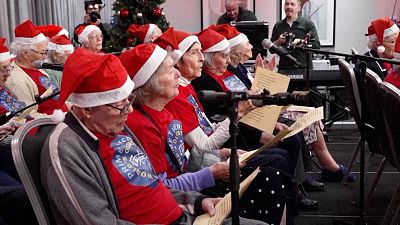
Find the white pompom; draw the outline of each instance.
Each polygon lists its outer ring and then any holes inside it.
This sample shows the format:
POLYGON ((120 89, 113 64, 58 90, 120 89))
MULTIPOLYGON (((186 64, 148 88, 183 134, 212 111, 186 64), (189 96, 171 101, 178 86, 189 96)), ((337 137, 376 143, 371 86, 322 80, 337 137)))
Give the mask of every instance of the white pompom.
POLYGON ((383 46, 378 46, 377 48, 377 52, 381 54, 385 52, 385 47, 383 46))
POLYGON ((65 114, 62 110, 58 109, 54 110, 52 115, 51 116, 52 121, 56 123, 57 124, 62 123, 65 118, 65 114))

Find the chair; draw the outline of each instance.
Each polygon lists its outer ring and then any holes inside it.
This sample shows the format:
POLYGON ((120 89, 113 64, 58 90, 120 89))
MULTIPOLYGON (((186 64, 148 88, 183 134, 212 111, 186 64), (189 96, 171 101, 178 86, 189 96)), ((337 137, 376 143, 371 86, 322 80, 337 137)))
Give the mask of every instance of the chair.
POLYGON ((47 195, 41 183, 40 162, 41 149, 45 142, 47 137, 51 132, 55 126, 55 123, 49 118, 45 118, 41 119, 37 119, 29 122, 20 127, 16 132, 12 140, 11 146, 12 150, 13 159, 18 173, 29 198, 38 221, 39 225, 47 225, 56 224, 51 212, 50 206, 48 202, 47 195))
MULTIPOLYGON (((380 87, 383 97, 382 106, 384 118, 384 123, 387 131, 388 137, 388 141, 392 151, 393 155, 398 162, 400 161, 400 140, 398 137, 400 130, 399 123, 400 125, 400 106, 400 90, 396 87, 391 84, 383 81, 380 87)), ((400 208, 399 204, 400 200, 400 184, 396 190, 392 197, 391 201, 386 211, 383 219, 382 224, 400 224, 400 208)), ((398 171, 400 171, 400 167, 396 167, 398 171)))
MULTIPOLYGON (((365 134, 365 139, 368 145, 371 154, 370 155, 369 160, 372 155, 376 153, 381 154, 378 141, 376 138, 376 132, 374 127, 370 123, 370 117, 369 110, 365 110, 363 113, 365 123, 363 125, 361 122, 361 104, 362 100, 365 100, 365 94, 359 92, 359 84, 355 73, 353 69, 350 64, 343 59, 338 60, 340 70, 345 86, 345 91, 349 99, 350 107, 350 113, 355 121, 357 126, 360 131, 364 130, 365 134)), ((347 167, 348 168, 346 172, 342 182, 344 183, 347 181, 349 174, 360 151, 361 147, 361 137, 357 143, 357 144, 350 161, 347 167)), ((365 105, 363 108, 368 109, 365 105)))
POLYGON ((399 160, 398 162, 389 143, 387 131, 385 125, 384 116, 382 106, 380 103, 384 102, 384 96, 381 92, 380 85, 382 82, 381 78, 374 72, 368 68, 366 72, 365 83, 365 90, 369 90, 365 92, 366 102, 369 110, 370 116, 370 121, 376 131, 376 137, 378 140, 379 147, 384 157, 385 157, 382 161, 374 181, 371 187, 370 191, 367 196, 366 205, 370 202, 373 192, 376 188, 384 168, 385 159, 388 160, 392 166, 396 168, 400 168, 399 160))

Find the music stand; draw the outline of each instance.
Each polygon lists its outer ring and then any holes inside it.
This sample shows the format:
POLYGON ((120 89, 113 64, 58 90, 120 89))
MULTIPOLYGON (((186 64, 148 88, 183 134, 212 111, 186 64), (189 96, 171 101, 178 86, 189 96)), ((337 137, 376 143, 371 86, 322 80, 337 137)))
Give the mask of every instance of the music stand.
POLYGON ((269 28, 269 23, 266 21, 244 21, 236 22, 232 21, 229 25, 236 27, 236 29, 240 32, 244 34, 248 37, 250 44, 252 44, 253 48, 252 53, 253 57, 249 60, 255 60, 256 57, 260 52, 261 56, 267 56, 267 49, 264 48, 261 43, 266 38, 268 38, 269 28))

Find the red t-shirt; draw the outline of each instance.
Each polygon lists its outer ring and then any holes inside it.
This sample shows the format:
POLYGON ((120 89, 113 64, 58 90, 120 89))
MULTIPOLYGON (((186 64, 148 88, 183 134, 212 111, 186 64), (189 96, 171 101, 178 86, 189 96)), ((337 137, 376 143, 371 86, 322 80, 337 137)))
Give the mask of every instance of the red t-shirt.
POLYGON ((233 73, 227 70, 221 75, 217 75, 207 71, 207 73, 219 83, 223 90, 223 91, 242 92, 248 91, 248 90, 244 83, 233 73))
POLYGON ((199 126, 203 130, 205 134, 210 135, 214 132, 209 122, 204 113, 202 106, 192 85, 190 84, 186 86, 179 85, 179 95, 176 97, 165 106, 166 109, 172 113, 173 117, 177 119, 182 122, 183 131, 184 135, 189 133, 199 126))
POLYGON ((105 136, 101 134, 94 134, 100 139, 100 154, 107 170, 114 188, 118 201, 121 218, 128 221, 139 224, 169 224, 178 219, 182 214, 182 210, 178 205, 172 194, 163 183, 159 180, 147 155, 132 139, 129 135, 122 133, 113 138, 105 136))
POLYGON ((395 71, 393 71, 385 77, 384 81, 385 81, 392 84, 398 88, 400 89, 400 74, 399 74, 395 71))
POLYGON ((153 109, 145 105, 140 105, 141 109, 145 112, 152 118, 155 124, 145 115, 136 108, 128 117, 126 124, 134 133, 139 140, 154 166, 155 170, 157 174, 167 173, 167 178, 172 178, 179 175, 179 171, 169 156, 166 151, 166 141, 174 156, 174 157, 179 165, 179 170, 184 171, 187 163, 186 157, 184 153, 184 142, 181 122, 173 119, 172 115, 169 111, 165 109, 161 112, 153 109))
POLYGON ((20 101, 15 97, 4 87, 0 87, 0 115, 3 115, 7 113, 8 112, 14 112, 25 107, 26 105, 25 103, 20 101))
MULTIPOLYGON (((59 88, 56 83, 53 82, 50 77, 40 72, 40 70, 34 69, 30 69, 21 67, 22 70, 34 81, 37 86, 39 92, 39 96, 43 94, 48 88, 52 87, 53 93, 58 92, 59 88)), ((61 107, 59 107, 59 95, 58 95, 38 105, 38 112, 41 113, 45 113, 49 115, 52 115, 54 110, 56 109, 60 109, 65 112, 69 111, 68 110, 67 106, 63 103, 61 107)))

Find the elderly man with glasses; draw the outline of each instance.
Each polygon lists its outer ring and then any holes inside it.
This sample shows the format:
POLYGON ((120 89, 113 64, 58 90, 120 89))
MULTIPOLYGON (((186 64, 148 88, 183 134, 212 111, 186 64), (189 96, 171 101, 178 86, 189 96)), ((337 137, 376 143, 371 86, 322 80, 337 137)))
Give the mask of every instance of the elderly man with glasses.
MULTIPOLYGON (((10 76, 5 84, 8 89, 21 101, 28 105, 37 102, 37 98, 45 93, 51 94, 58 92, 59 88, 57 84, 52 81, 48 74, 41 70, 35 68, 35 65, 43 61, 47 58, 48 46, 48 39, 39 31, 35 27, 29 19, 15 28, 15 38, 11 45, 11 50, 16 56, 15 60, 10 64, 15 68, 12 71, 10 76)), ((51 115, 55 109, 62 109, 63 111, 67 111, 65 104, 61 105, 58 104, 58 95, 38 105, 35 105, 30 115, 36 118, 51 115)))

